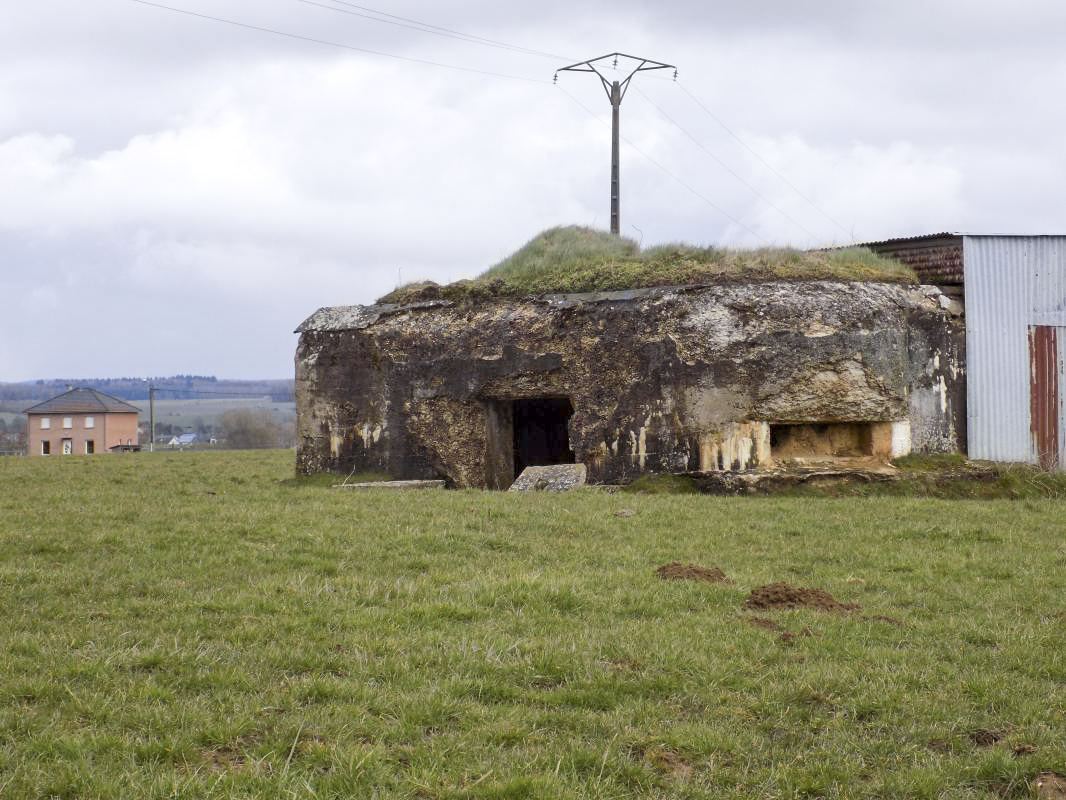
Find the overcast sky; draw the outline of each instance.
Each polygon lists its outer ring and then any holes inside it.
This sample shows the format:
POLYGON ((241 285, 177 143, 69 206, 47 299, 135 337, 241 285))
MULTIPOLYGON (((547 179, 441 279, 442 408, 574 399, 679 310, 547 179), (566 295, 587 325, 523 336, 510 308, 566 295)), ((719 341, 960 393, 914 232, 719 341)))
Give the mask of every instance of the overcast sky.
POLYGON ((921 0, 729 0, 500 3, 411 0, 160 0, 169 7, 290 34, 284 36, 126 0, 4 0, 0 13, 0 380, 191 373, 236 377, 291 377, 295 326, 320 306, 370 302, 402 281, 473 277, 550 225, 609 225, 610 105, 594 75, 553 72, 568 63, 618 51, 678 65, 677 84, 668 72, 638 74, 622 106, 622 232, 647 244, 670 241, 739 246, 836 244, 942 231, 1064 233, 1066 187, 1066 4, 1059 0, 1017 0, 1011 3, 921 0), (400 17, 437 27, 434 36, 400 17))

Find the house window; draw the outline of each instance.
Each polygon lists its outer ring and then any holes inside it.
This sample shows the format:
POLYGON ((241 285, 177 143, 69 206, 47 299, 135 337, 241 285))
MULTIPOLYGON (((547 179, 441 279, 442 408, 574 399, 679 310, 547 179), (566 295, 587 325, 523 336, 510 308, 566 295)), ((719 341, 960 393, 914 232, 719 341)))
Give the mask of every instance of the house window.
POLYGON ((72 440, 73 439, 65 438, 62 441, 62 451, 63 455, 71 455, 73 451, 72 440))
POLYGON ((95 451, 94 446, 94 440, 85 440, 85 454, 94 454, 95 451))
POLYGON ((50 421, 50 417, 40 417, 40 430, 47 430, 51 428, 50 421))
POLYGON ((86 429, 90 429, 94 428, 94 416, 85 416, 84 426, 86 429))
POLYGON ((62 422, 62 426, 64 429, 68 429, 72 428, 72 417, 63 417, 62 422))
POLYGON ((41 443, 41 455, 46 455, 44 456, 50 455, 50 441, 44 439, 41 443))

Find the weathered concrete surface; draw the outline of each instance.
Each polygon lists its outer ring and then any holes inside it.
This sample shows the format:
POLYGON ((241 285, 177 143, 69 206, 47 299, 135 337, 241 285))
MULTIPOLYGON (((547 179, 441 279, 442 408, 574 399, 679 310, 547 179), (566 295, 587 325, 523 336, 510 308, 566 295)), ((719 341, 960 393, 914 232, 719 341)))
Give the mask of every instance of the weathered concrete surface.
POLYGON ((533 466, 525 468, 510 487, 508 491, 543 491, 556 492, 569 491, 585 485, 587 478, 587 470, 584 464, 562 464, 564 465, 533 466))
POLYGON ((754 469, 771 465, 782 424, 879 423, 867 438, 893 454, 964 449, 965 402, 964 331, 961 319, 943 304, 937 288, 867 283, 771 282, 549 296, 537 299, 484 301, 466 306, 435 301, 410 305, 320 309, 301 326, 296 361, 299 471, 380 469, 397 478, 443 478, 451 485, 507 488, 515 477, 513 414, 516 400, 568 397, 574 411, 565 424, 574 459, 588 467, 589 483, 625 482, 646 471, 695 472, 754 469))

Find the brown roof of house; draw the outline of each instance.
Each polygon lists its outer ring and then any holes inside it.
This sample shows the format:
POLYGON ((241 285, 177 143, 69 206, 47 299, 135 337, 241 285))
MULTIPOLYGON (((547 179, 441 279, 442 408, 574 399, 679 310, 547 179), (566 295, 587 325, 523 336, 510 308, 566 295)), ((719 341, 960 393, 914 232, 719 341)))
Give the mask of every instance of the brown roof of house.
POLYGON ((139 413, 140 409, 119 399, 90 388, 76 388, 24 410, 26 414, 37 414, 52 413, 56 414, 75 413, 139 413))

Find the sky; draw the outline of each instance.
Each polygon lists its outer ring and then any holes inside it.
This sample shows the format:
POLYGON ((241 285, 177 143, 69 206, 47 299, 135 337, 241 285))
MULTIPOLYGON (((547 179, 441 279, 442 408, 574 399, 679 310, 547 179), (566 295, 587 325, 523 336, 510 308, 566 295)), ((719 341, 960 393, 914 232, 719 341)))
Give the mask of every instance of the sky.
MULTIPOLYGON (((284 378, 293 375, 294 327, 321 306, 370 303, 399 284, 422 279, 444 282, 476 276, 546 228, 559 225, 609 226, 610 105, 597 77, 557 68, 620 51, 678 67, 635 75, 621 107, 621 232, 647 245, 668 242, 737 247, 835 245, 944 231, 980 233, 1065 233, 1066 5, 1059 0, 1017 0, 1009 5, 977 0, 713 0, 507 3, 406 0, 36 0, 0 3, 0 380, 207 374, 233 378, 284 378)), ((607 78, 624 78, 636 61, 601 62, 607 78)))

